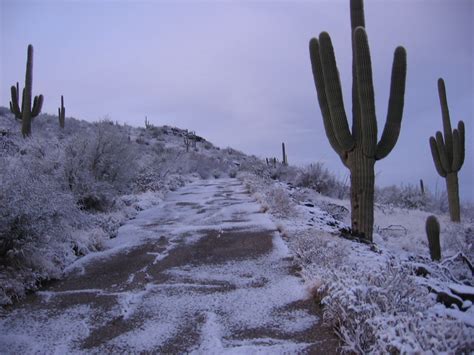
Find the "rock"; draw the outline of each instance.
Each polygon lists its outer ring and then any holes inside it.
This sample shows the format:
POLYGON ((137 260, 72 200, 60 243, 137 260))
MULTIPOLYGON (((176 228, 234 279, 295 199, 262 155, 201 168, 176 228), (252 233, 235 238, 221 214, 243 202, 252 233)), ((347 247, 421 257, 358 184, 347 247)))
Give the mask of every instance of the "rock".
POLYGON ((453 294, 463 299, 461 300, 474 302, 474 287, 466 285, 460 284, 455 284, 453 283, 448 285, 449 289, 451 290, 453 294))
POLYGON ((462 309, 464 303, 462 299, 450 293, 449 293, 442 291, 438 291, 437 294, 437 302, 443 303, 446 307, 450 308, 454 304, 460 309, 462 309))

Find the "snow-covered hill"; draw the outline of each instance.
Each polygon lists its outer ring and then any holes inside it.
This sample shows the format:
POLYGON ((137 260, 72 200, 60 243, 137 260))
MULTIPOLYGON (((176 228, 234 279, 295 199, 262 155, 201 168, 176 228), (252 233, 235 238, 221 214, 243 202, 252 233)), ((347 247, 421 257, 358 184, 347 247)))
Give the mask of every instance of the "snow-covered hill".
POLYGON ((94 123, 67 118, 64 130, 59 127, 58 117, 44 114, 34 119, 32 137, 24 140, 20 132, 20 124, 6 108, 0 109, 0 304, 6 304, 24 295, 26 291, 35 289, 42 281, 60 277, 63 269, 77 258, 94 251, 102 250, 104 241, 115 236, 120 225, 136 215, 138 211, 158 203, 167 191, 173 190, 191 180, 235 176, 238 170, 265 170, 265 164, 255 157, 250 157, 230 148, 219 149, 203 138, 184 130, 168 126, 139 128, 122 125, 106 120, 94 123), (191 140, 186 148, 185 139, 191 140))
POLYGON ((8 304, 48 280, 61 277, 65 268, 81 257, 106 248, 110 239, 116 236, 118 228, 140 211, 159 204, 167 192, 194 180, 236 177, 244 181, 248 190, 274 220, 294 257, 294 263, 319 302, 324 305, 325 322, 335 327, 347 350, 363 353, 406 352, 474 352, 473 270, 474 242, 472 212, 464 210, 463 224, 452 224, 444 213, 446 207, 442 195, 434 196, 428 192, 423 196, 411 186, 377 189, 374 245, 365 245, 343 238, 348 230, 349 217, 348 185, 334 177, 320 164, 299 168, 265 161, 229 148, 221 149, 191 132, 168 126, 139 128, 116 124, 109 120, 93 123, 67 118, 65 130, 60 129, 57 116, 41 115, 34 120, 32 138, 22 139, 19 126, 7 109, 0 107, 0 304, 8 304), (430 261, 425 229, 426 216, 436 213, 441 223, 442 262, 430 261))

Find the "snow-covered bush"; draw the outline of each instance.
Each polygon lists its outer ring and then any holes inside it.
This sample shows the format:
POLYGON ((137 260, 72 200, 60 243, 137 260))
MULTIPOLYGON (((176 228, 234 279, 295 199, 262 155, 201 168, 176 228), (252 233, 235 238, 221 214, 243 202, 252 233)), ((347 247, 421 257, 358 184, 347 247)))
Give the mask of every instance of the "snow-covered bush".
POLYGON ((294 203, 291 199, 287 190, 281 187, 273 187, 267 191, 264 195, 264 200, 274 215, 285 218, 291 217, 295 213, 294 208, 294 203))
MULTIPOLYGON (((12 142, 19 149, 16 153, 0 157, 2 169, 0 171, 0 279, 4 277, 10 280, 0 285, 0 297, 3 303, 8 303, 10 299, 24 293, 24 287, 33 288, 39 280, 59 276, 63 267, 75 258, 75 233, 93 221, 79 209, 63 178, 63 154, 56 141, 43 141, 33 137, 27 140, 20 139, 12 142)), ((90 241, 82 244, 85 249, 96 249, 95 241, 90 241)))
POLYGON ((93 129, 86 135, 78 133, 71 138, 65 148, 65 178, 70 188, 83 208, 87 210, 106 211, 111 205, 116 195, 127 191, 136 173, 136 150, 122 130, 111 122, 103 121, 93 125, 93 129))
POLYGON ((228 176, 231 178, 236 178, 237 174, 237 169, 233 168, 231 168, 228 173, 228 176))
POLYGON ((474 285, 471 261, 474 257, 474 231, 471 223, 447 224, 448 217, 443 218, 441 235, 443 260, 438 263, 432 262, 429 256, 424 225, 428 213, 389 206, 391 213, 385 214, 377 208, 376 213, 377 224, 391 226, 395 223, 405 226, 403 233, 389 233, 386 228, 378 229, 374 239, 378 246, 361 244, 341 238, 341 223, 334 223, 333 217, 342 222, 341 215, 326 212, 326 202, 333 206, 347 206, 347 202, 320 196, 312 190, 293 188, 285 184, 243 175, 248 190, 253 193, 264 209, 270 212, 294 256, 294 260, 307 284, 308 289, 323 306, 323 318, 327 324, 334 327, 343 342, 343 352, 363 354, 372 353, 468 353, 474 349, 474 309, 469 301, 461 302, 463 311, 455 304, 450 307, 438 300, 434 289, 450 293, 448 286, 457 285, 461 288, 474 285), (280 202, 279 196, 286 196, 290 199, 281 205, 298 204, 291 219, 271 207, 282 203, 273 203, 265 196, 273 196, 280 202), (308 200, 315 203, 306 204, 308 200))
MULTIPOLYGON (((422 194, 420 188, 415 185, 407 184, 406 185, 396 186, 394 185, 375 189, 375 199, 377 203, 389 206, 411 209, 418 209, 435 213, 446 213, 448 210, 448 201, 446 191, 436 191, 434 194, 429 190, 425 188, 424 194, 422 194)), ((468 208, 464 207, 464 212, 465 210, 470 217, 470 212, 468 208)))
POLYGON ((409 185, 403 185, 399 187, 392 185, 392 186, 376 189, 375 200, 379 203, 393 206, 398 207, 412 209, 424 209, 427 207, 429 198, 428 194, 422 194, 419 188, 415 186, 407 184, 409 185))
POLYGON ((247 156, 235 150, 220 151, 200 137, 194 137, 203 149, 186 153, 183 144, 183 135, 186 131, 173 127, 134 128, 113 123, 109 118, 95 124, 66 117, 65 128, 60 130, 57 116, 42 114, 33 121, 32 136, 26 140, 21 136, 20 124, 4 107, 0 111, 0 227, 0 304, 9 303, 12 298, 22 296, 26 290, 36 288, 41 280, 60 276, 61 270, 79 256, 101 248, 104 239, 114 237, 119 227, 129 218, 133 218, 140 209, 158 203, 166 191, 177 189, 196 177, 190 175, 197 174, 203 177, 221 176, 236 168, 247 156))
POLYGON ((301 169, 298 173, 295 180, 295 185, 299 187, 304 187, 313 189, 319 193, 327 196, 338 197, 342 198, 346 196, 348 192, 348 187, 342 183, 331 173, 326 169, 322 163, 318 162, 319 163, 311 164, 301 169))

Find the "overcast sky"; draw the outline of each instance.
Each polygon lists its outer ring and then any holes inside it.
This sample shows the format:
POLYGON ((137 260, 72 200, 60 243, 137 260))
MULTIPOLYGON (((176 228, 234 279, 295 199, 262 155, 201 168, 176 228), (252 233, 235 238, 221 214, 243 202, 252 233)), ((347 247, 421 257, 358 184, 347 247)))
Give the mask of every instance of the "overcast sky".
MULTIPOLYGON (((281 141, 286 142, 289 163, 301 165, 320 161, 342 178, 348 173, 331 147, 325 135, 311 72, 308 50, 309 39, 326 30, 332 37, 343 87, 347 114, 351 113, 351 58, 349 0, 310 1, 43 1, 0 0, 0 83, 0 105, 8 107, 10 86, 18 80, 23 86, 27 46, 30 42, 35 47, 33 93, 45 95, 43 112, 56 113, 62 93, 65 97, 67 115, 93 122, 104 117, 142 127, 145 115, 155 125, 170 125, 191 129, 221 147, 229 146, 260 157, 281 156, 281 141)), ((377 185, 417 183, 421 177, 432 191, 444 188, 444 180, 439 177, 432 162, 428 140, 442 125, 436 79, 443 77, 446 83, 448 100, 453 126, 461 119, 466 123, 466 160, 460 174, 462 198, 474 201, 474 114, 473 54, 474 12, 472 0, 366 0, 365 4, 366 24, 372 57, 377 111, 380 137, 386 117, 393 51, 398 44, 407 48, 408 71, 404 113, 400 138, 391 155, 376 163, 377 185)))

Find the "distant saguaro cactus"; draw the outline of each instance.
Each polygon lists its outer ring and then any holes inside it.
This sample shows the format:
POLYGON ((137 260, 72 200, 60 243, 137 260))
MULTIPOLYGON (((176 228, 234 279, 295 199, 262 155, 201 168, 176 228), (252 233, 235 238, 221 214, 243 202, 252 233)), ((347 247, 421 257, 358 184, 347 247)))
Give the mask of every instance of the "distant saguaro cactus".
POLYGON ((426 230, 428 241, 430 254, 432 261, 441 260, 440 234, 440 226, 438 221, 435 216, 432 215, 427 218, 426 223, 426 230))
POLYGON ((60 128, 64 128, 65 126, 65 113, 64 100, 62 94, 61 97, 61 106, 62 107, 58 108, 58 116, 60 128))
POLYGON ((440 131, 436 132, 436 138, 432 136, 429 140, 433 159, 436 169, 440 176, 445 177, 447 189, 450 217, 453 222, 460 222, 460 209, 459 196, 458 173, 464 163, 465 153, 465 129, 463 121, 459 121, 457 129, 452 130, 448 106, 444 81, 441 77, 438 81, 438 90, 442 113, 444 136, 440 131))
POLYGON ((11 86, 11 94, 10 109, 17 119, 22 120, 22 133, 24 137, 31 136, 31 123, 33 118, 40 114, 43 102, 43 95, 35 96, 33 102, 33 106, 31 101, 32 97, 33 69, 33 46, 30 44, 27 51, 27 60, 25 80, 25 87, 23 88, 21 110, 19 103, 19 83, 15 86, 11 86))
POLYGON ((311 39, 309 44, 313 75, 326 134, 331 145, 337 153, 346 167, 350 170, 351 180, 351 222, 353 235, 372 241, 373 230, 374 186, 375 181, 374 170, 375 162, 386 157, 394 147, 399 135, 404 104, 404 97, 406 77, 406 50, 402 47, 397 47, 394 54, 387 119, 380 141, 377 144, 377 120, 376 120, 370 51, 365 26, 363 0, 350 0, 352 52, 352 74, 353 78, 352 89, 352 132, 350 131, 344 107, 341 85, 330 35, 326 32, 322 32, 318 38, 311 39))
POLYGON ((426 195, 425 194, 424 183, 422 179, 420 179, 420 191, 422 196, 426 195))
POLYGON ((285 144, 286 143, 282 142, 282 164, 284 165, 288 165, 287 157, 286 153, 285 144))
POLYGON ((151 129, 152 127, 152 123, 151 125, 147 118, 147 115, 145 118, 145 129, 151 129))

